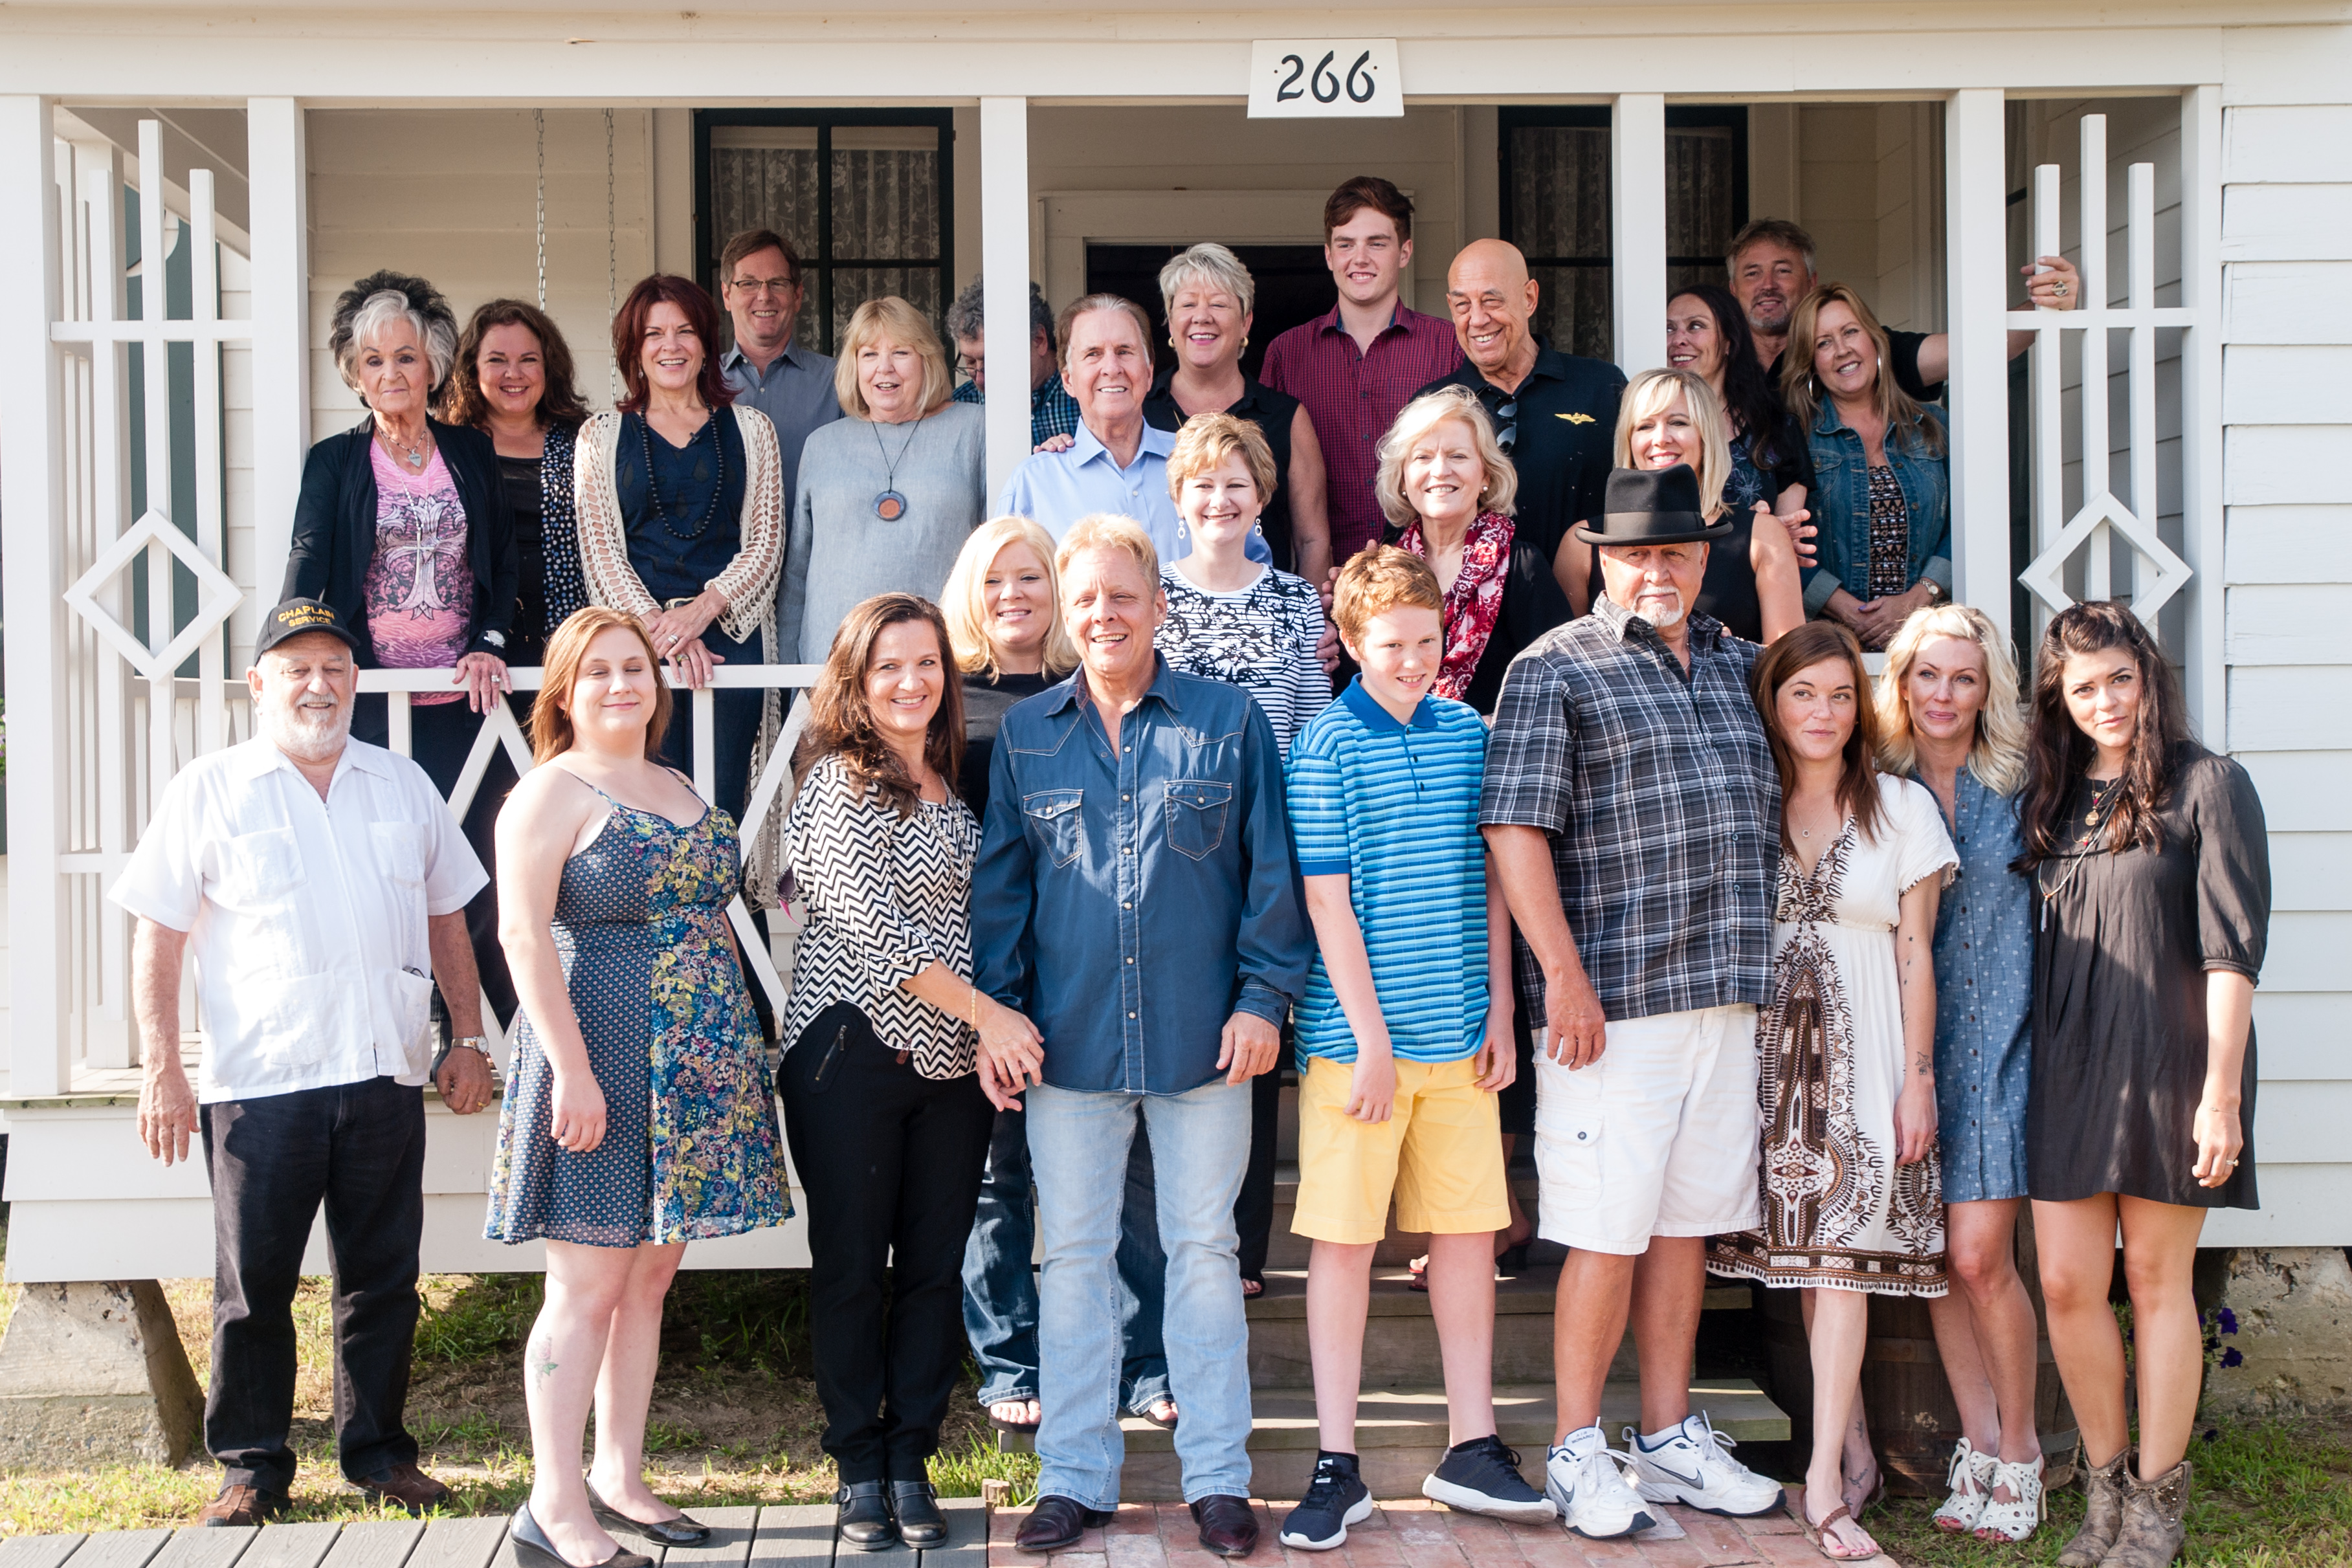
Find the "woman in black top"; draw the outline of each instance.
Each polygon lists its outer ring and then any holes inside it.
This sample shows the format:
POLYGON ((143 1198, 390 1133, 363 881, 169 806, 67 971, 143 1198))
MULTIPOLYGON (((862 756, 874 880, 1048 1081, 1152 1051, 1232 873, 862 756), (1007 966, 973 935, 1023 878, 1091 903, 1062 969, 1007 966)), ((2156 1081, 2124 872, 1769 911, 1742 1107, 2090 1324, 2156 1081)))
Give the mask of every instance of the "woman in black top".
POLYGON ((2244 769, 2190 739, 2177 678, 2147 631, 2125 607, 2105 601, 2074 605, 2051 621, 2038 653, 2019 867, 2035 883, 2033 1056, 2027 1129, 2028 1173, 2053 1349, 2081 1427, 2091 1493, 2085 1523, 2060 1563, 2163 1564, 2179 1552, 2191 1470, 2185 1457, 2200 1390, 2203 1335, 2190 1284, 2198 1241, 2209 1208, 2258 1207, 2252 1134, 2256 1075, 2251 1004, 2265 946, 2272 894, 2263 806, 2244 769), (2125 1388, 2125 1345, 2107 1301, 2119 1228, 2133 1312, 2139 1444, 2134 1470, 2125 1388))
POLYGON ((971 534, 941 592, 941 601, 961 678, 966 741, 958 789, 978 817, 986 810, 995 737, 1005 711, 1014 703, 1045 691, 1076 667, 1079 658, 1060 617, 1054 565, 1055 542, 1042 527, 1024 517, 1006 516, 991 520, 971 534))
POLYGON ((1332 565, 1327 512, 1327 472, 1312 423, 1300 401, 1244 375, 1239 365, 1253 325, 1254 284, 1248 270, 1228 248, 1212 242, 1193 246, 1167 263, 1159 277, 1176 365, 1157 376, 1143 410, 1147 423, 1172 433, 1195 414, 1223 412, 1257 425, 1275 456, 1278 483, 1258 522, 1274 567, 1320 584, 1332 565))

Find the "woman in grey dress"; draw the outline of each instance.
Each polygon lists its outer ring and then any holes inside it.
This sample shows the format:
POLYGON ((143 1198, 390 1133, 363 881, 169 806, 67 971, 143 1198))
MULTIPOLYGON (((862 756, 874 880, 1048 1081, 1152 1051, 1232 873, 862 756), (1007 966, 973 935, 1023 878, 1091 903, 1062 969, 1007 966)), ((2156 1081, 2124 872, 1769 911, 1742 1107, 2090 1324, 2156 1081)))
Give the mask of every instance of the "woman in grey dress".
POLYGON ((802 452, 777 602, 778 659, 784 663, 824 663, 836 630, 853 607, 873 595, 900 591, 936 600, 966 540, 986 516, 984 415, 981 407, 951 401, 953 382, 941 344, 922 312, 896 296, 867 301, 854 313, 840 348, 835 374, 836 395, 847 417, 813 432, 802 452))
POLYGON ((1933 946, 1937 1006, 1935 1060, 1948 1263, 1956 1289, 1928 1303, 1940 1353, 1964 1428, 1949 1467, 1950 1496, 1934 1517, 1941 1529, 1998 1541, 2023 1541, 2042 1518, 2042 1457, 2033 1416, 2038 1364, 2035 1313, 2016 1265, 2015 1230, 2026 1192, 2025 1132, 2031 1054, 2032 918, 2030 884, 2011 868, 2022 848, 2014 800, 2026 770, 2017 671, 2005 639, 1980 611, 1946 604, 1915 612, 1894 635, 1876 688, 1882 767, 1926 785, 1935 796, 1959 855, 1959 881, 1940 903, 1933 946))
POLYGON ((2251 1002, 2266 947, 2272 887, 2263 806, 2243 768, 2191 739, 2177 677, 2147 631, 2120 604, 2077 603, 2053 619, 2039 647, 2021 819, 2026 846, 2021 863, 2035 884, 2033 1050, 2027 1148, 2039 1262, 2054 1356, 2082 1433, 2089 1493, 2084 1526, 2056 1561, 2065 1568, 2161 1568, 2180 1552, 2191 1473, 2187 1453, 2203 1379, 2202 1330, 2191 1284, 2199 1239, 2209 1208, 2259 1207, 2252 1142, 2256 1071, 2251 1002), (2126 1398, 2126 1347, 2108 1302, 2118 1231, 2132 1308, 2137 1421, 2137 1464, 2126 1398))

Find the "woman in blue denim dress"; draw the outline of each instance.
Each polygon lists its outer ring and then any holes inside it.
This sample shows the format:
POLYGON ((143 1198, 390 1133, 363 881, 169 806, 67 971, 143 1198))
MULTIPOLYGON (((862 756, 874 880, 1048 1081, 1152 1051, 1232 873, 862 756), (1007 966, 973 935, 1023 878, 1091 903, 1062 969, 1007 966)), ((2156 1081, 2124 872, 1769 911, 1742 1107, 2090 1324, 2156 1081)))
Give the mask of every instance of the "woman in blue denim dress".
POLYGON ((1948 1269, 1957 1289, 1929 1304, 1939 1350, 1965 1429, 1949 1467, 1950 1496, 1935 1516, 1939 1528, 1994 1541, 2023 1541, 2041 1520, 2042 1461, 2033 1418, 2038 1364, 2035 1312, 2015 1263, 2014 1233, 2027 1189, 2025 1127, 2030 1081, 2032 937, 2029 883, 2010 867, 2023 847, 2013 798, 2024 779, 2024 737, 2017 671, 2006 641, 1979 610, 1944 604, 1915 612, 1894 632, 1876 691, 1885 768, 1924 783, 1938 800, 1960 861, 1959 881, 1941 902, 1934 942, 1937 1005, 1936 1065, 1948 1269))

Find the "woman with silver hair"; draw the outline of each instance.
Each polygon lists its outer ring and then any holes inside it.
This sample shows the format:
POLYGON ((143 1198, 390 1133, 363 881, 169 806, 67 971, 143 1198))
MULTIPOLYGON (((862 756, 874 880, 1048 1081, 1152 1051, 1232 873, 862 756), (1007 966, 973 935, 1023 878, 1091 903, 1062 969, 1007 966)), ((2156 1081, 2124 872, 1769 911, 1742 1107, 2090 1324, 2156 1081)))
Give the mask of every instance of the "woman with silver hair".
MULTIPOLYGON (((280 599, 310 596, 331 604, 358 635, 360 667, 449 670, 448 689, 416 693, 410 700, 412 755, 445 794, 454 788, 485 712, 503 698, 519 572, 510 513, 493 443, 481 431, 433 419, 427 411, 452 371, 458 339, 457 325, 444 297, 422 277, 382 270, 358 281, 337 299, 330 344, 339 371, 368 413, 358 425, 316 443, 306 462, 280 599)), ((353 718, 353 737, 382 745, 388 737, 387 706, 381 696, 362 696, 353 718)))
POLYGON ((1159 279, 1176 365, 1157 374, 1143 412, 1148 424, 1173 432, 1193 416, 1213 413, 1228 413, 1256 424, 1275 456, 1278 483, 1257 524, 1276 568, 1321 584, 1332 565, 1326 504, 1327 474, 1314 427, 1302 402, 1244 374, 1240 362, 1250 339, 1255 298, 1254 282, 1245 266, 1224 246, 1202 242, 1173 257, 1162 268, 1159 279))

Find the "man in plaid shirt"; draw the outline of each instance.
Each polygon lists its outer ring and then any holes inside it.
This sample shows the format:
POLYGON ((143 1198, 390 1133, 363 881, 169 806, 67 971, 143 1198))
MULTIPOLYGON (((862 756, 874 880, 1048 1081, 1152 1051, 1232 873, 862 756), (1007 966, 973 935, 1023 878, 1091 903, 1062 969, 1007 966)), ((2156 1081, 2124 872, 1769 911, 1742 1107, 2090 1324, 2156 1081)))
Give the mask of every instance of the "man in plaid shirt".
POLYGON ((1781 795, 1778 771, 1748 687, 1758 648, 1693 612, 1711 541, 1731 530, 1705 521, 1696 474, 1682 466, 1611 474, 1602 517, 1576 533, 1599 547, 1605 591, 1589 614, 1529 645, 1505 676, 1487 758, 1480 816, 1520 938, 1515 960, 1522 1005, 1538 1030, 1537 1144, 1543 1237, 1569 1245, 1555 1321, 1559 1427, 1547 1464, 1548 1490, 1572 1530, 1604 1537, 1647 1527, 1668 1500, 1732 1515, 1778 1507, 1779 1488, 1730 1458, 1704 1414, 1690 1413, 1685 1375, 1643 1380, 1643 1421, 1626 1458, 1612 1455, 1599 1424, 1601 1390, 1641 1277, 1634 1332, 1644 1368, 1689 1367, 1703 1295, 1705 1238, 1759 1220, 1755 1008, 1766 998, 1781 795))

